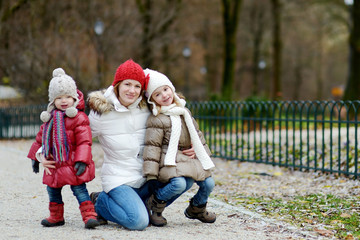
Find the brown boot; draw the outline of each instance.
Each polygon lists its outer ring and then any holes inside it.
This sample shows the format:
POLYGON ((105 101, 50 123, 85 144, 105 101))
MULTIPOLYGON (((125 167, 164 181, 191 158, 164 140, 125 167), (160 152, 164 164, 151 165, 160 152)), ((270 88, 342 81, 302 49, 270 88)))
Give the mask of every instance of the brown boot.
POLYGON ((46 227, 50 227, 61 226, 65 224, 64 217, 63 219, 64 209, 64 204, 59 204, 54 202, 50 202, 49 205, 50 217, 47 218, 42 220, 41 223, 42 225, 46 227))
POLYGON ((163 226, 167 224, 167 220, 162 216, 162 212, 163 212, 166 206, 166 202, 157 199, 154 194, 150 196, 150 198, 146 201, 146 205, 147 211, 148 209, 150 223, 155 226, 163 226))
POLYGON ((206 209, 206 203, 202 205, 196 206, 193 205, 193 199, 191 199, 188 207, 184 212, 185 216, 188 218, 193 219, 197 219, 204 223, 213 223, 216 221, 216 217, 215 213, 208 212, 206 209))
MULTIPOLYGON (((92 202, 94 205, 95 206, 97 199, 100 193, 101 192, 93 192, 90 194, 90 198, 92 202)), ((104 225, 108 224, 107 220, 97 213, 97 220, 99 223, 99 225, 104 225)))
POLYGON ((85 228, 90 229, 94 228, 100 225, 98 221, 97 220, 97 215, 95 211, 93 203, 90 201, 86 201, 81 203, 79 208, 81 212, 82 217, 85 224, 85 228))

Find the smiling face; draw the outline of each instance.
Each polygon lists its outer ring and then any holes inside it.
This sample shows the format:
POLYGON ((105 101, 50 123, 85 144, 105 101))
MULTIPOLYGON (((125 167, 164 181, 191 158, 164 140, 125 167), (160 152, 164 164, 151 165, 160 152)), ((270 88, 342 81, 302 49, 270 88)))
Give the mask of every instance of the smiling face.
POLYGON ((69 95, 61 95, 54 100, 54 104, 57 109, 64 111, 68 108, 73 106, 75 101, 74 98, 69 95))
POLYGON ((158 88, 153 92, 151 96, 152 98, 158 105, 163 106, 168 106, 172 104, 174 99, 174 94, 172 90, 169 86, 165 85, 158 88))
POLYGON ((141 91, 141 85, 139 81, 133 80, 128 79, 126 80, 121 81, 117 88, 118 92, 118 98, 120 102, 123 106, 127 107, 133 103, 139 98, 141 91))

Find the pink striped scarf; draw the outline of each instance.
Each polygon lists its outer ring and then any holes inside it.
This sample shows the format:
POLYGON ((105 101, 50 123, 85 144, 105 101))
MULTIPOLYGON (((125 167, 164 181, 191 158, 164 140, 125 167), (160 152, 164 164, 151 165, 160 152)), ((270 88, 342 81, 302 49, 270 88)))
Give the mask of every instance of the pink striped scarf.
POLYGON ((57 163, 60 163, 68 160, 69 156, 70 148, 70 143, 68 138, 66 132, 64 117, 65 113, 62 111, 56 109, 51 112, 52 117, 49 122, 46 123, 43 130, 42 141, 42 151, 46 158, 48 158, 49 154, 52 154, 54 159, 57 163))

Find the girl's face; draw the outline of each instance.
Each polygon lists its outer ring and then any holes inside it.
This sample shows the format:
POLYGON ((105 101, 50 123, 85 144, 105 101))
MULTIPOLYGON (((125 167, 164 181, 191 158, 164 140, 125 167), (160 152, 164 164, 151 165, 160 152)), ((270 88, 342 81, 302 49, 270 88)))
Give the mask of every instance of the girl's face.
POLYGON ((54 102, 55 107, 59 110, 65 111, 68 108, 73 106, 75 101, 74 98, 69 95, 62 95, 58 97, 57 97, 54 102))
POLYGON ((118 98, 120 102, 123 106, 127 107, 133 103, 139 98, 141 91, 141 84, 137 81, 128 79, 126 80, 121 81, 118 87, 118 93, 119 97, 118 98))
POLYGON ((163 106, 168 106, 172 104, 173 103, 174 95, 173 91, 172 90, 169 86, 165 85, 156 89, 152 94, 152 98, 158 105, 163 106))

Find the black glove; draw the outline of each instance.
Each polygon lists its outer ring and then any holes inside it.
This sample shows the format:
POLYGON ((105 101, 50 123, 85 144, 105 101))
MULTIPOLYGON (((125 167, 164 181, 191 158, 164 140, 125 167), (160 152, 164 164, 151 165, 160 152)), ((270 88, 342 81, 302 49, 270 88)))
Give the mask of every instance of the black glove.
POLYGON ((76 176, 78 176, 82 174, 85 170, 86 166, 86 164, 82 162, 76 162, 75 165, 75 170, 77 170, 76 176))
POLYGON ((39 162, 35 160, 32 160, 32 168, 34 173, 39 173, 39 162))
POLYGON ((159 183, 159 182, 156 178, 155 176, 149 176, 148 175, 146 184, 148 184, 149 192, 153 193, 154 192, 159 188, 160 188, 159 183))

